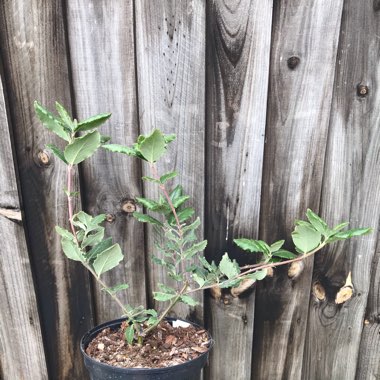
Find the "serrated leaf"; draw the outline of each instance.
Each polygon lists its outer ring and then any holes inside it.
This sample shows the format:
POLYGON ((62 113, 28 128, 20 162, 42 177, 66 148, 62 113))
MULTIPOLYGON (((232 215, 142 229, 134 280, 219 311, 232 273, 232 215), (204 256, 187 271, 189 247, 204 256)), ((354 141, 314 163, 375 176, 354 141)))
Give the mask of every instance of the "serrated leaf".
POLYGON ((225 253, 222 258, 222 259, 219 264, 219 269, 221 273, 225 275, 228 279, 230 279, 236 276, 240 273, 240 269, 239 266, 235 260, 232 261, 229 257, 227 253, 225 253))
POLYGON ((112 139, 110 138, 112 137, 105 135, 101 135, 100 139, 100 143, 103 145, 112 139))
POLYGON ((325 235, 327 234, 329 229, 327 223, 323 220, 316 214, 311 210, 309 209, 307 209, 307 213, 306 214, 308 219, 315 229, 321 233, 321 234, 325 235))
POLYGON ((62 228, 59 226, 55 226, 55 229, 58 234, 62 237, 66 238, 73 241, 75 240, 75 238, 73 234, 67 230, 62 228))
POLYGON ((263 280, 267 275, 267 270, 266 269, 260 270, 259 270, 250 274, 244 277, 248 278, 253 279, 257 281, 263 280))
POLYGON ((55 103, 56 109, 61 118, 62 122, 72 131, 74 131, 74 124, 68 112, 61 104, 56 101, 55 103))
POLYGON ((341 223, 333 228, 333 231, 336 232, 340 231, 341 230, 350 224, 348 222, 344 222, 342 223, 341 223))
POLYGON ((91 224, 94 225, 98 225, 103 222, 104 222, 106 218, 106 214, 101 214, 94 216, 92 219, 91 224))
POLYGON ((277 251, 282 247, 285 242, 285 240, 282 240, 278 241, 274 243, 270 246, 270 252, 272 253, 277 251))
POLYGON ((176 296, 175 294, 160 292, 153 292, 153 296, 155 300, 165 302, 163 301, 168 301, 172 299, 176 296))
POLYGON ((197 229, 200 225, 200 219, 198 216, 195 221, 189 225, 184 226, 182 229, 184 233, 189 231, 193 231, 197 229))
POLYGON ((72 260, 84 262, 85 260, 79 248, 74 241, 65 237, 63 237, 61 241, 61 245, 64 252, 67 257, 72 260))
POLYGON ((173 203, 174 208, 178 208, 180 206, 190 198, 190 196, 183 195, 178 197, 177 198, 173 203))
POLYGON ((154 129, 150 135, 146 136, 144 140, 139 145, 139 149, 145 160, 151 163, 156 162, 166 151, 166 143, 163 135, 160 130, 154 129))
POLYGON ((79 123, 78 124, 75 131, 77 132, 82 131, 86 131, 91 130, 98 127, 108 120, 110 118, 111 114, 112 113, 105 113, 103 114, 99 114, 91 117, 79 123))
POLYGON ((161 227, 163 227, 163 225, 161 222, 154 218, 148 215, 142 213, 136 212, 134 212, 133 215, 137 220, 144 223, 148 223, 160 226, 161 227))
POLYGON ((129 344, 132 344, 134 339, 134 335, 135 333, 133 323, 126 328, 124 335, 126 340, 129 344))
POLYGON ((102 289, 104 290, 111 294, 115 294, 120 291, 125 290, 129 288, 129 285, 127 284, 118 284, 118 285, 111 287, 102 289))
POLYGON ((117 244, 115 244, 110 247, 102 252, 98 255, 93 263, 93 267, 95 271, 98 276, 112 269, 118 265, 123 258, 123 254, 122 254, 120 246, 117 244))
POLYGON ((269 245, 265 242, 260 240, 249 239, 243 238, 239 238, 241 239, 234 239, 235 244, 236 244, 241 248, 244 250, 254 253, 255 252, 260 252, 266 254, 270 254, 270 249, 269 245))
POLYGON ((202 287, 206 282, 206 281, 203 277, 196 273, 193 273, 192 276, 193 280, 200 286, 198 287, 202 287))
POLYGON ((87 256, 88 260, 92 260, 94 259, 101 253, 112 246, 112 239, 111 237, 102 241, 96 245, 89 251, 88 250, 87 256))
POLYGON ((62 151, 56 146, 52 144, 47 144, 46 147, 52 151, 54 155, 60 159, 66 164, 68 164, 67 160, 65 159, 63 151, 62 151))
POLYGON ((167 144, 170 143, 176 139, 176 135, 174 134, 166 134, 168 135, 164 135, 164 139, 167 144))
POLYGON ((190 208, 186 208, 178 212, 177 213, 178 218, 180 223, 182 223, 184 222, 191 217, 195 213, 194 209, 190 208))
POLYGON ((69 191, 65 189, 64 192, 68 197, 74 197, 79 195, 81 193, 78 191, 73 191, 69 192, 69 191))
POLYGON ((158 180, 154 178, 148 176, 144 176, 143 175, 142 180, 147 181, 154 183, 160 184, 161 183, 160 180, 158 180))
POLYGON ((195 306, 199 304, 199 302, 198 302, 191 297, 187 295, 182 295, 180 298, 181 301, 190 306, 195 306))
POLYGON ((177 185, 170 193, 170 198, 172 202, 175 202, 178 198, 179 197, 183 195, 183 189, 181 185, 177 185))
POLYGON ((169 180, 176 177, 178 174, 177 172, 173 171, 174 172, 169 172, 165 174, 160 177, 160 183, 163 184, 164 184, 169 180))
POLYGON ((298 256, 291 252, 283 249, 281 249, 277 251, 272 253, 273 256, 288 259, 292 259, 297 257, 298 256))
POLYGON ((64 153, 65 158, 69 164, 77 164, 83 161, 90 156, 99 148, 100 144, 100 134, 96 131, 95 131, 78 138, 75 138, 73 142, 66 146, 64 153))
POLYGON ((302 225, 297 225, 292 233, 292 239, 296 247, 303 253, 309 252, 314 249, 320 244, 322 235, 319 231, 316 231, 312 226, 302 225))
POLYGON ((136 197, 136 201, 144 207, 150 210, 153 210, 159 206, 158 202, 155 201, 150 199, 140 197, 136 197))
POLYGON ((125 154, 131 156, 137 156, 137 155, 136 151, 132 148, 124 146, 117 144, 105 144, 101 147, 109 151, 119 153, 125 154))
POLYGON ((98 244, 103 240, 104 234, 104 228, 102 227, 100 227, 98 231, 92 234, 87 235, 82 242, 81 247, 83 249, 89 246, 94 246, 98 244))
POLYGON ((57 118, 40 104, 36 101, 35 100, 34 105, 35 111, 38 117, 44 126, 48 129, 56 134, 63 139, 69 142, 70 140, 70 136, 68 132, 66 132, 63 126, 57 118))
POLYGON ((332 242, 331 241, 330 239, 339 240, 344 240, 348 239, 352 237, 358 236, 362 236, 372 232, 372 229, 370 228, 358 228, 354 229, 351 229, 349 230, 336 233, 328 239, 328 242, 332 242))
POLYGON ((183 252, 183 254, 182 254, 184 259, 189 259, 193 257, 196 253, 204 251, 207 245, 207 240, 204 240, 195 244, 191 247, 183 252))

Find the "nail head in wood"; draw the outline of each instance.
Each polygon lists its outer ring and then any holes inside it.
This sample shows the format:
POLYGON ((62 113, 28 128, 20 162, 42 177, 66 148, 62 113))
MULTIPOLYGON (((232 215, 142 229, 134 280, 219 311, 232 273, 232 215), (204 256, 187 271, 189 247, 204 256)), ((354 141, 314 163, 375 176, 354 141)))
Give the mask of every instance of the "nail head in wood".
POLYGON ((293 70, 298 66, 300 62, 300 58, 296 56, 294 56, 290 57, 287 61, 287 64, 289 68, 289 69, 293 70))
POLYGON ((357 95, 360 97, 366 97, 368 95, 369 91, 369 90, 368 86, 361 84, 360 83, 357 87, 357 95))
POLYGON ((136 211, 136 205, 134 201, 129 199, 124 201, 123 202, 121 206, 123 212, 128 213, 132 213, 136 211))

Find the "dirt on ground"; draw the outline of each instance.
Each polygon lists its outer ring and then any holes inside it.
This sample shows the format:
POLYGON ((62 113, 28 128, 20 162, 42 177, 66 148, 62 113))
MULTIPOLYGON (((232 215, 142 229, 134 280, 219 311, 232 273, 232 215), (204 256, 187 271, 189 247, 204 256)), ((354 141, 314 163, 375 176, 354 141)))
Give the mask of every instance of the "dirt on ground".
POLYGON ((173 327, 170 323, 163 321, 160 325, 145 338, 142 345, 134 344, 130 345, 125 341, 124 334, 125 326, 122 325, 118 330, 114 331, 109 328, 103 329, 90 343, 85 352, 91 357, 101 362, 109 365, 130 368, 158 368, 167 367, 183 363, 196 358, 208 350, 210 343, 208 334, 205 330, 197 328, 191 325, 188 327, 173 327))

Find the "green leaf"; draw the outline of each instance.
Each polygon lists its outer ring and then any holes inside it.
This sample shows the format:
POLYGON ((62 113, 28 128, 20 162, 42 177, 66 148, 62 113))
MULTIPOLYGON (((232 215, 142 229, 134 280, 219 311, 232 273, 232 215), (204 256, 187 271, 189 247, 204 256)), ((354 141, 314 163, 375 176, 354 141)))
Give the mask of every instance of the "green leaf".
POLYGON ((174 134, 166 134, 168 135, 164 135, 165 144, 166 142, 167 144, 170 143, 176 139, 176 135, 174 134))
POLYGON ((127 284, 118 284, 118 285, 111 287, 107 288, 103 288, 103 290, 107 291, 108 293, 113 295, 114 294, 120 291, 125 290, 129 288, 129 285, 127 284))
POLYGON ((99 148, 100 144, 100 134, 96 131, 83 135, 83 137, 75 138, 73 142, 68 145, 65 149, 64 154, 65 158, 69 164, 77 164, 83 161, 90 156, 99 148))
POLYGON ((56 134, 63 139, 69 142, 70 140, 70 136, 68 132, 66 132, 63 126, 57 118, 40 104, 36 101, 35 100, 34 105, 35 111, 38 117, 44 126, 48 129, 56 134))
POLYGON ((160 292, 153 292, 153 296, 155 300, 160 301, 167 301, 172 299, 177 295, 175 294, 160 292))
POLYGON ((79 195, 81 193, 78 191, 72 191, 70 192, 65 189, 64 188, 64 192, 67 196, 71 197, 75 197, 79 195))
POLYGON ((124 334, 125 336, 126 341, 130 344, 132 344, 133 343, 135 331, 134 330, 134 326, 135 325, 131 324, 126 329, 124 334))
POLYGON ((198 302, 191 297, 187 295, 182 295, 180 298, 180 300, 186 304, 191 306, 195 306, 199 304, 198 302))
POLYGON ((219 264, 219 268, 222 274, 223 274, 229 279, 230 279, 236 276, 240 273, 240 269, 239 266, 235 260, 232 261, 229 257, 227 253, 225 253, 222 258, 222 259, 219 264))
POLYGON ((68 164, 68 163, 65 158, 64 155, 63 151, 62 151, 56 146, 52 144, 47 144, 46 147, 52 151, 54 155, 58 157, 60 159, 66 164, 68 164))
POLYGON ((245 238, 241 238, 239 239, 234 239, 235 244, 236 244, 241 248, 244 250, 254 253, 255 252, 261 252, 265 254, 270 254, 270 249, 269 245, 265 242, 260 240, 247 239, 245 238))
POLYGON ((92 234, 90 234, 86 237, 84 239, 81 245, 82 250, 83 249, 89 246, 94 246, 98 244, 103 240, 104 236, 104 228, 102 227, 100 227, 98 231, 92 234))
POLYGON ((333 231, 336 232, 340 231, 341 230, 350 224, 348 222, 344 222, 342 223, 341 223, 333 228, 333 231))
POLYGON ((193 257, 196 253, 204 251, 207 245, 207 240, 204 240, 195 244, 191 247, 183 252, 183 254, 182 254, 184 259, 189 259, 193 257))
POLYGON ((131 156, 137 156, 136 151, 132 148, 124 146, 117 144, 106 144, 101 147, 109 151, 119 153, 125 154, 131 156))
POLYGON ((112 139, 110 138, 112 137, 105 135, 101 135, 100 139, 100 143, 103 145, 112 139))
POLYGON ((309 252, 314 249, 320 244, 322 235, 319 231, 317 231, 313 228, 306 225, 297 225, 295 229, 292 233, 292 239, 296 247, 303 253, 309 252))
POLYGON ((93 263, 93 267, 95 271, 98 276, 112 269, 118 265, 123 258, 123 254, 122 254, 120 246, 117 244, 115 244, 110 247, 102 252, 98 255, 93 263))
POLYGON ((178 208, 180 206, 190 198, 190 196, 186 196, 185 195, 177 197, 175 201, 173 203, 174 208, 178 208))
POLYGON ((327 223, 323 220, 316 214, 313 211, 309 209, 307 209, 307 213, 306 214, 308 219, 315 229, 321 233, 321 234, 326 235, 329 229, 327 223))
POLYGON ((270 246, 270 252, 272 253, 277 251, 282 247, 285 242, 285 240, 282 240, 278 241, 274 243, 270 246))
POLYGON ((166 151, 166 145, 165 140, 163 135, 160 130, 155 129, 150 135, 145 138, 140 145, 140 151, 147 162, 153 163, 157 161, 166 151))
POLYGON ((272 253, 274 255, 272 256, 288 259, 292 259, 297 257, 298 256, 289 251, 282 249, 281 249, 277 251, 272 253))
POLYGON ((63 237, 61 241, 62 248, 66 256, 70 259, 83 262, 85 261, 81 251, 74 241, 65 237, 63 237))
POLYGON ((62 228, 59 226, 55 226, 55 229, 56 231, 60 236, 73 241, 75 240, 75 238, 73 234, 67 230, 62 228))
MULTIPOLYGON (((357 229, 352 229, 345 231, 339 232, 333 235, 331 238, 335 240, 343 240, 348 239, 352 237, 365 235, 370 233, 373 230, 370 228, 355 228, 357 229)), ((329 237, 328 242, 331 242, 329 237)))
POLYGON ((177 185, 170 193, 170 198, 172 202, 176 202, 176 201, 183 193, 183 189, 181 185, 177 185))
POLYGON ((200 275, 196 273, 193 273, 192 276, 193 280, 200 286, 198 287, 203 287, 203 286, 206 282, 205 278, 200 275))
POLYGON ((189 225, 184 226, 182 229, 184 233, 190 231, 195 231, 200 225, 200 219, 198 216, 195 221, 189 225))
POLYGON ((248 278, 253 279, 257 281, 263 280, 267 275, 267 270, 265 269, 261 270, 259 270, 250 274, 246 275, 245 278, 248 278))
POLYGON ((159 203, 153 200, 145 198, 140 197, 136 197, 136 201, 141 205, 147 209, 149 210, 153 210, 157 208, 159 205, 159 203))
POLYGON ((173 171, 174 172, 170 172, 166 173, 160 177, 160 183, 163 184, 164 184, 169 180, 176 177, 178 174, 177 172, 173 171))
POLYGON ((61 118, 62 122, 72 131, 74 131, 74 124, 68 112, 61 104, 56 101, 55 103, 56 109, 61 118))
POLYGON ((87 254, 88 260, 92 260, 94 259, 101 253, 112 246, 112 238, 110 237, 102 241, 92 248, 87 254))
POLYGON ((158 180, 154 178, 148 176, 144 176, 143 175, 142 180, 151 182, 159 184, 161 184, 160 180, 158 180))
POLYGON ((79 123, 78 124, 75 131, 77 132, 80 131, 87 131, 98 127, 108 120, 110 118, 111 114, 112 113, 105 113, 103 114, 99 114, 95 116, 93 116, 79 123))
POLYGON ((137 220, 144 223, 148 223, 160 226, 161 227, 163 227, 163 225, 161 222, 154 218, 148 215, 138 212, 134 212, 133 215, 137 220))
POLYGON ((186 221, 188 219, 195 213, 194 209, 190 208, 186 208, 182 210, 178 212, 177 211, 177 215, 180 223, 182 223, 186 221))

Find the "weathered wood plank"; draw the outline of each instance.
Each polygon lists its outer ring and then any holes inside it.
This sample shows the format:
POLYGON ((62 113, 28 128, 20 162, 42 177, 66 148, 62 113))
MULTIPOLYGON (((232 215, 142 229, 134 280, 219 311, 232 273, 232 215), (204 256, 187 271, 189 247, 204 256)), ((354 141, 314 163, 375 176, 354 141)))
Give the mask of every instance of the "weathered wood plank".
POLYGON ((37 99, 52 109, 55 99, 70 106, 69 81, 63 24, 62 2, 56 1, 17 1, 1 1, 0 8, 0 43, 12 123, 18 164, 32 266, 35 270, 37 296, 40 306, 42 327, 50 376, 55 379, 84 379, 82 359, 79 348, 79 338, 91 325, 91 303, 88 276, 77 263, 69 263, 61 252, 60 243, 54 229, 55 224, 66 225, 67 209, 63 189, 66 175, 62 164, 48 154, 44 145, 49 142, 60 144, 40 123, 34 115, 33 101, 37 99))
MULTIPOLYGON (((208 259, 218 261, 226 250, 235 258, 247 260, 247 255, 241 255, 232 243, 232 238, 243 237, 257 238, 260 207, 261 185, 267 98, 272 11, 272 0, 258 1, 247 0, 222 2, 217 1, 207 2, 207 48, 207 134, 206 211, 208 247, 208 259)), ((254 315, 254 294, 236 299, 226 293, 221 299, 208 298, 207 311, 208 326, 216 342, 212 352, 208 375, 213 379, 251 379, 251 357, 254 315)))
MULTIPOLYGON (((185 193, 191 196, 192 204, 203 221, 204 195, 203 177, 204 169, 204 113, 205 91, 204 87, 205 41, 205 5, 203 1, 154 1, 145 0, 136 2, 136 37, 137 61, 139 116, 141 133, 149 133, 155 126, 167 133, 176 133, 178 137, 161 168, 162 172, 176 169, 180 174, 178 182, 183 185, 185 193)), ((203 320, 202 294, 197 294, 200 307, 192 308, 179 304, 175 314, 187 318, 192 313, 191 319, 203 320)), ((149 265, 150 290, 159 282, 168 282, 165 273, 161 268, 149 265)), ((147 252, 150 256, 153 251, 153 232, 148 228, 147 243, 147 252)), ((155 198, 157 194, 149 184, 144 184, 144 192, 146 196, 155 198)))
POLYGON ((35 292, 23 226, 17 222, 21 217, 21 213, 16 178, 15 167, 11 145, 10 130, 2 84, 2 77, 0 77, 0 139, 1 143, 0 158, 0 171, 2 180, 0 182, 0 206, 3 211, 0 216, 0 307, 0 377, 5 380, 48 379, 46 363, 35 292), (7 215, 5 211, 14 211, 7 215))
MULTIPOLYGON (((112 117, 101 129, 102 133, 110 136, 115 143, 130 145, 135 142, 138 134, 134 56, 133 21, 133 1, 110 1, 72 1, 68 2, 68 27, 76 114, 80 119, 102 112, 112 112, 112 117)), ((122 246, 125 255, 124 264, 103 277, 108 284, 128 283, 130 287, 122 296, 125 302, 135 306, 146 303, 143 225, 134 219, 131 212, 126 212, 122 209, 133 211, 133 199, 142 193, 139 188, 141 171, 138 161, 118 155, 112 155, 102 150, 82 165, 82 198, 86 209, 93 214, 106 213, 112 222, 107 224, 106 233, 122 246), (128 209, 128 203, 132 206, 132 210, 128 209)), ((97 321, 104 321, 120 316, 120 311, 109 296, 97 288, 96 295, 97 321)))
MULTIPOLYGON (((380 79, 379 71, 373 69, 380 64, 378 54, 380 29, 378 12, 374 11, 373 4, 365 1, 346 1, 344 7, 332 106, 322 194, 321 212, 326 219, 337 223, 342 220, 349 220, 353 226, 372 226, 375 232, 371 235, 332 246, 315 261, 314 281, 319 281, 326 291, 327 296, 325 302, 317 302, 311 298, 309 310, 308 334, 305 347, 304 366, 304 377, 312 379, 354 379, 356 370, 366 304, 370 283, 377 288, 372 290, 367 312, 367 319, 372 321, 365 329, 363 341, 375 345, 373 354, 379 353, 376 343, 380 338, 370 336, 377 330, 374 324, 378 311, 376 301, 379 283, 370 282, 370 275, 377 239, 376 233, 379 227, 380 199, 379 189, 380 183, 380 135, 378 124, 380 113, 378 102, 380 91, 378 84, 380 79), (349 271, 352 271, 352 279, 356 290, 353 298, 340 306, 335 304, 336 293, 344 283, 349 271), (361 97, 357 94, 359 84, 369 87, 369 92, 361 97)), ((372 368, 366 368, 368 374, 362 378, 375 379, 376 371, 370 377, 369 372, 379 369, 380 356, 377 356, 377 363, 372 363, 372 368)), ((374 267, 372 281, 378 276, 374 267)))
MULTIPOLYGON (((343 1, 319 1, 303 2, 296 0, 274 2, 274 13, 267 129, 264 167, 262 207, 260 225, 260 237, 270 242, 286 237, 290 238, 294 219, 303 217, 308 207, 318 212, 322 180, 324 156, 328 127, 337 47, 343 1)), ((276 270, 274 278, 260 283, 257 290, 254 341, 253 368, 252 377, 259 379, 305 379, 301 374, 303 349, 307 323, 308 302, 311 277, 312 261, 308 260, 305 269, 299 278, 293 281, 288 278, 286 268, 276 270)))

